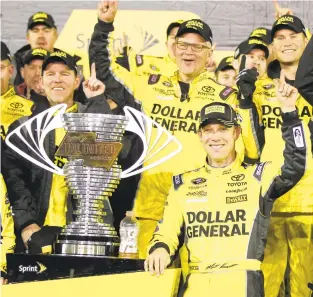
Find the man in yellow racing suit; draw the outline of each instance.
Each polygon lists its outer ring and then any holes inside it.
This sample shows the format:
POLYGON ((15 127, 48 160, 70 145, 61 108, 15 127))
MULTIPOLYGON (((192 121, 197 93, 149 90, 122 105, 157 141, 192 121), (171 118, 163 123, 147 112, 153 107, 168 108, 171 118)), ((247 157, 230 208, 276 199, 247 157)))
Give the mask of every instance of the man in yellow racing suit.
MULTIPOLYGON (((292 297, 308 296, 309 290, 306 284, 313 279, 313 255, 312 251, 313 247, 312 229, 313 225, 313 189, 312 185, 313 177, 312 167, 308 169, 312 173, 305 178, 295 187, 277 200, 273 208, 264 261, 262 265, 265 281, 265 297, 277 297, 280 285, 283 280, 287 263, 290 268, 290 288, 292 297)), ((265 128, 265 144, 261 156, 261 161, 271 161, 275 163, 282 164, 284 143, 281 132, 282 120, 281 103, 276 99, 274 79, 281 78, 285 79, 288 84, 293 85, 298 64, 307 43, 307 38, 304 27, 300 19, 295 16, 286 15, 278 19, 274 24, 272 30, 273 49, 276 59, 268 65, 268 77, 259 80, 256 85, 256 89, 253 95, 253 101, 258 111, 260 120, 265 128), (296 49, 290 53, 287 49, 292 47, 296 49)), ((313 114, 313 108, 310 102, 298 94, 296 105, 300 119, 308 123, 313 114)))
MULTIPOLYGON (((137 103, 142 111, 174 135, 184 147, 181 152, 166 162, 142 173, 138 188, 134 205, 135 215, 140 218, 139 257, 145 257, 147 246, 157 223, 162 218, 164 203, 170 188, 172 175, 181 172, 192 169, 203 160, 204 156, 201 146, 197 144, 197 124, 199 120, 199 111, 203 105, 212 102, 226 102, 235 106, 237 101, 236 90, 220 85, 210 78, 208 73, 205 69, 206 62, 211 53, 212 33, 208 25, 199 20, 192 20, 184 22, 177 31, 175 48, 176 60, 179 70, 175 75, 168 77, 162 75, 138 76, 129 72, 115 63, 111 57, 112 50, 109 40, 112 36, 114 28, 112 23, 116 13, 115 1, 112 1, 107 8, 103 7, 98 9, 99 20, 92 36, 89 50, 91 61, 96 63, 97 76, 111 87, 115 86, 119 90, 126 104, 137 103)), ((143 164, 146 166, 174 151, 177 147, 169 145, 154 158, 143 164)), ((251 158, 257 158, 258 153, 252 150, 251 158)), ((153 129, 153 133, 157 133, 157 129, 153 129)))
POLYGON ((182 174, 173 177, 173 185, 165 205, 164 216, 157 226, 150 245, 149 255, 145 263, 145 269, 151 273, 160 275, 171 261, 179 244, 179 235, 183 234, 184 241, 189 254, 189 265, 190 273, 184 285, 183 291, 183 297, 222 296, 239 296, 259 297, 264 296, 261 266, 272 204, 280 196, 288 191, 299 182, 306 173, 306 166, 312 166, 312 160, 307 156, 310 149, 310 137, 308 127, 300 121, 295 105, 295 92, 282 97, 283 111, 282 135, 285 142, 284 165, 280 168, 264 162, 251 166, 247 166, 241 162, 235 151, 235 142, 238 138, 240 131, 236 114, 229 106, 223 103, 212 103, 204 107, 201 112, 201 121, 198 135, 207 154, 206 162, 203 166, 195 170, 182 174), (301 146, 294 140, 294 129, 301 129, 301 146))

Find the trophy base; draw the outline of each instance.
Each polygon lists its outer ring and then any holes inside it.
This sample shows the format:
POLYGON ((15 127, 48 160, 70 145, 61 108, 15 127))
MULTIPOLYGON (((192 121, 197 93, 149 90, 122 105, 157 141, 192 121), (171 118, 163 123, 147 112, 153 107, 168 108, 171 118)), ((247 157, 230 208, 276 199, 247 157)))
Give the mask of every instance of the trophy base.
POLYGON ((119 248, 119 243, 108 242, 106 243, 94 243, 90 244, 86 243, 87 244, 79 243, 55 243, 55 254, 77 255, 100 256, 118 256, 119 248))
POLYGON ((54 251, 56 254, 77 255, 102 256, 110 256, 114 257, 118 255, 120 243, 119 242, 119 238, 116 234, 113 227, 103 227, 102 234, 98 234, 92 230, 87 230, 90 232, 86 233, 82 230, 80 232, 76 229, 70 229, 67 227, 59 234, 56 242, 54 245, 54 251), (75 232, 70 232, 70 230, 73 231, 75 232))

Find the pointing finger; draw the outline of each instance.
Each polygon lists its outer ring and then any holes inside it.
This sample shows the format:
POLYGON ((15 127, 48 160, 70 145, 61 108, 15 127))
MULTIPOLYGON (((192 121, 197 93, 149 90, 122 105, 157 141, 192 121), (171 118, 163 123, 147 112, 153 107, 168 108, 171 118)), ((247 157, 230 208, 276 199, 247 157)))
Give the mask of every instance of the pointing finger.
POLYGON ((96 67, 95 63, 92 63, 91 68, 91 78, 95 79, 96 77, 96 67))

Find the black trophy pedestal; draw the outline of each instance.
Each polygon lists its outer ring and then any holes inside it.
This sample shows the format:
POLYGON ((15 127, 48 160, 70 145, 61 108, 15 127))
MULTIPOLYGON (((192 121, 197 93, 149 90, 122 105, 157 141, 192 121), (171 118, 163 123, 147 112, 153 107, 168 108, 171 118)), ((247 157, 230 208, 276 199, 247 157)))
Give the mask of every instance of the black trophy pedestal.
POLYGON ((100 275, 126 273, 131 272, 144 271, 144 260, 140 259, 124 259, 113 257, 62 255, 41 255, 19 254, 7 254, 7 269, 9 282, 14 282, 14 283, 30 281, 50 280, 64 278, 68 278, 100 275))

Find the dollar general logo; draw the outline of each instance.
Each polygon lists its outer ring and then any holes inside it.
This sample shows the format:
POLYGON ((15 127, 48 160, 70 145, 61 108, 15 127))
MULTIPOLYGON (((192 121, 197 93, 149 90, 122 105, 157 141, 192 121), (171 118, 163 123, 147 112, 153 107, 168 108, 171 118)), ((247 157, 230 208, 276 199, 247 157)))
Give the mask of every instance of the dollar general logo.
POLYGON ((42 12, 39 12, 37 13, 33 16, 33 20, 40 19, 38 18, 43 19, 47 19, 48 17, 46 13, 42 12))
POLYGON ((223 106, 209 106, 211 107, 207 107, 205 110, 205 114, 207 114, 215 112, 224 113, 225 111, 225 107, 223 106))
POLYGON ((252 36, 260 37, 267 34, 266 30, 264 29, 256 29, 256 31, 255 29, 251 35, 252 36))
POLYGON ((292 22, 293 24, 294 20, 292 16, 285 16, 281 17, 277 22, 276 25, 283 24, 287 24, 285 23, 292 22))
POLYGON ((54 52, 49 56, 54 56, 67 58, 67 56, 65 52, 57 51, 55 52, 54 52))
POLYGON ((255 39, 250 39, 249 42, 249 44, 259 44, 264 46, 267 47, 267 45, 263 42, 261 40, 255 39))
POLYGON ((142 27, 136 29, 140 32, 140 33, 142 37, 143 41, 143 46, 140 50, 139 52, 145 51, 146 50, 154 46, 159 43, 159 41, 158 39, 154 37, 154 35, 142 29, 142 27))
POLYGON ((47 267, 41 263, 39 262, 35 262, 38 264, 33 266, 31 265, 26 266, 22 265, 19 265, 19 272, 24 273, 33 273, 40 274, 46 270, 47 270, 47 267))
POLYGON ((45 49, 37 48, 38 49, 34 49, 32 52, 32 55, 36 55, 45 56, 47 55, 47 51, 45 49))
POLYGON ((191 20, 190 22, 189 20, 186 24, 186 27, 189 28, 194 28, 194 27, 203 29, 203 23, 201 21, 191 20))

